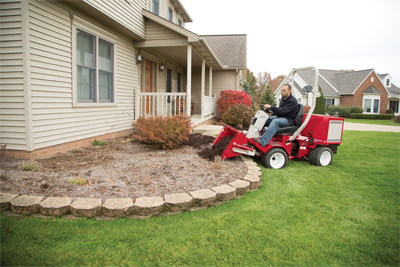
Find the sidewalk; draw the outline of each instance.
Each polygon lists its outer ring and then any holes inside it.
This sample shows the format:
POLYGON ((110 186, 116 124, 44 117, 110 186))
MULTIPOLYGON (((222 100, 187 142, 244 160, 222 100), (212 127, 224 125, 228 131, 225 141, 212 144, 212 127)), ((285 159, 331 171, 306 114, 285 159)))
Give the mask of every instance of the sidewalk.
MULTIPOLYGON (((345 122, 344 125, 344 130, 366 131, 371 131, 392 132, 400 132, 400 126, 375 125, 371 124, 367 124, 355 123, 345 122)), ((207 122, 203 122, 203 123, 194 127, 193 133, 199 133, 207 135, 212 135, 210 136, 218 135, 221 130, 224 126, 207 124, 207 122)))

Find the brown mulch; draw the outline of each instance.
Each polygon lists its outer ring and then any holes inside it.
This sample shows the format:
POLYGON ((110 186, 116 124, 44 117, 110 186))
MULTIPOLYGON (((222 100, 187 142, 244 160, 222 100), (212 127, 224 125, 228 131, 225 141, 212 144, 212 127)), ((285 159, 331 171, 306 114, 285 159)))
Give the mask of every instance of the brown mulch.
POLYGON ((104 199, 128 197, 135 198, 145 196, 162 196, 166 194, 187 192, 200 189, 209 188, 230 182, 243 177, 247 173, 247 168, 240 158, 233 158, 222 161, 220 156, 225 148, 222 139, 213 150, 211 145, 215 138, 196 134, 192 134, 185 145, 173 150, 159 150, 148 145, 132 141, 127 137, 110 140, 103 146, 91 146, 75 150, 46 159, 36 160, 37 171, 23 171, 18 168, 24 165, 30 165, 32 162, 7 157, 0 160, 0 192, 11 193, 60 197, 68 196, 73 197, 96 197, 104 199), (206 149, 209 155, 204 158, 200 156, 206 149))

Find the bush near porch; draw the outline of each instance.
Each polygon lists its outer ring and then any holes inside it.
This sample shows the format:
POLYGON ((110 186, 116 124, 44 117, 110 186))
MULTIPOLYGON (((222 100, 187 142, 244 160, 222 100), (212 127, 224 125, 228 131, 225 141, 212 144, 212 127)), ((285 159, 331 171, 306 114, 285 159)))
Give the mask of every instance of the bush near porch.
POLYGON ((239 105, 234 105, 230 106, 224 114, 223 113, 222 121, 232 126, 237 126, 240 128, 248 128, 250 125, 251 120, 254 115, 254 112, 252 108, 244 104, 237 104, 239 105))
POLYGON ((183 142, 188 141, 191 128, 191 121, 189 117, 185 115, 181 114, 181 115, 170 116, 166 117, 160 116, 155 116, 149 117, 141 116, 133 126, 133 134, 132 136, 134 140, 137 140, 153 146, 160 149, 172 149, 177 147, 183 144, 183 142))
POLYGON ((221 90, 221 95, 218 99, 217 102, 217 106, 218 110, 222 116, 226 112, 230 106, 239 104, 243 104, 250 107, 252 106, 251 98, 250 97, 247 93, 243 91, 226 90, 222 91, 221 90))

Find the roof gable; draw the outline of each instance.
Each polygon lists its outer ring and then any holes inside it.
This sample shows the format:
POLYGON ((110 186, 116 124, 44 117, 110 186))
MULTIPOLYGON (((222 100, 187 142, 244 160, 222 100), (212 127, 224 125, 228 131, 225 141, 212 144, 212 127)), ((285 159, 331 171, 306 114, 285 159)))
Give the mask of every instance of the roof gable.
POLYGON ((354 93, 370 74, 370 73, 374 71, 373 69, 366 69, 368 70, 354 71, 336 73, 335 75, 338 87, 340 94, 354 94, 354 93))
POLYGON ((246 64, 247 36, 245 35, 204 35, 200 37, 202 37, 218 59, 222 63, 223 68, 228 69, 242 69, 246 68, 246 64))
POLYGON ((364 94, 382 94, 377 88, 371 85, 371 86, 364 90, 363 93, 364 94))

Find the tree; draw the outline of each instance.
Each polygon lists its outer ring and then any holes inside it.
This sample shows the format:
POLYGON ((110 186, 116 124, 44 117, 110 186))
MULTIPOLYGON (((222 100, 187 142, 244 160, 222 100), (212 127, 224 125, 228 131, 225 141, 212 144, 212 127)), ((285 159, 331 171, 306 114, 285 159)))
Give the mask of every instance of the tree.
POLYGON ((260 97, 260 104, 268 104, 276 106, 276 100, 275 96, 272 91, 270 85, 268 84, 263 91, 260 97))
POLYGON ((275 92, 276 90, 282 82, 286 77, 285 75, 278 75, 278 76, 271 80, 269 84, 270 84, 272 92, 275 92))
POLYGON ((263 93, 263 92, 267 85, 271 80, 271 75, 267 72, 262 72, 264 73, 259 72, 256 79, 258 92, 259 94, 263 93))
POLYGON ((320 97, 317 97, 316 102, 316 106, 314 110, 314 114, 321 114, 325 115, 326 113, 325 99, 321 88, 318 85, 318 89, 320 93, 320 97))

